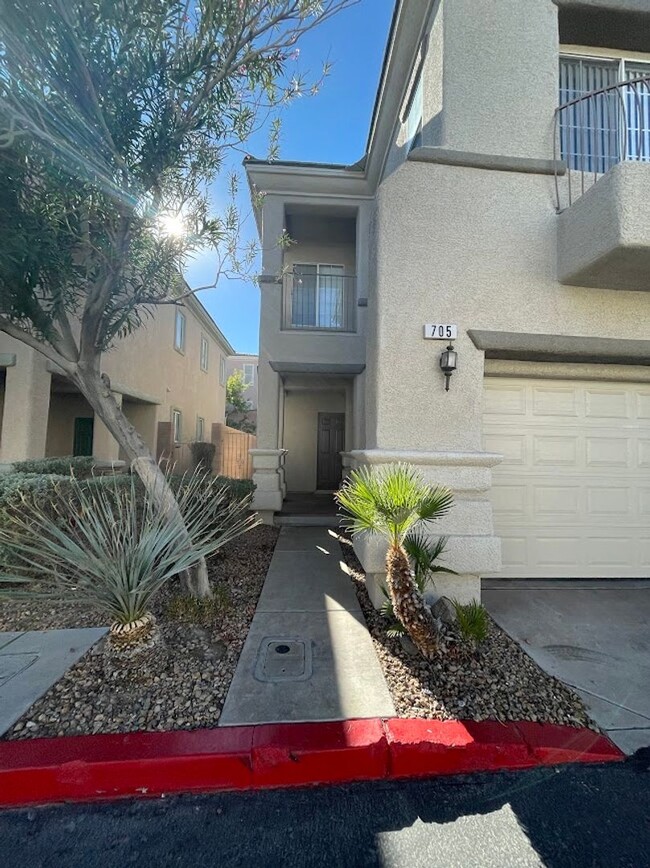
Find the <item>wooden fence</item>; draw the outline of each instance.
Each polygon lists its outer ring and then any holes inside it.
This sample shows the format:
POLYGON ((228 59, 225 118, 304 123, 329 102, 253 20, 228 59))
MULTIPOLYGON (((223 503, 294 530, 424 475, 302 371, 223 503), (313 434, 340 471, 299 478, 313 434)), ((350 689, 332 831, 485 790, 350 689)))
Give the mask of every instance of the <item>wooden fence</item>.
POLYGON ((247 434, 236 429, 231 428, 221 423, 213 423, 212 427, 211 438, 216 447, 213 468, 216 474, 239 479, 252 479, 253 473, 253 461, 248 451, 256 446, 256 435, 247 434))

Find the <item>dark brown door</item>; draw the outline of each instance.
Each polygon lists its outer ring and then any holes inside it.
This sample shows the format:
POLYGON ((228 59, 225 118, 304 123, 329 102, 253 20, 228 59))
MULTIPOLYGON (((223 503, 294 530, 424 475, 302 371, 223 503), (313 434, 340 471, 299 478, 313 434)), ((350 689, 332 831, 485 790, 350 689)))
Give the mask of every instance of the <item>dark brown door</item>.
POLYGON ((317 490, 334 490, 338 488, 342 478, 342 462, 340 453, 344 450, 345 428, 345 414, 339 413, 318 413, 317 473, 317 490))

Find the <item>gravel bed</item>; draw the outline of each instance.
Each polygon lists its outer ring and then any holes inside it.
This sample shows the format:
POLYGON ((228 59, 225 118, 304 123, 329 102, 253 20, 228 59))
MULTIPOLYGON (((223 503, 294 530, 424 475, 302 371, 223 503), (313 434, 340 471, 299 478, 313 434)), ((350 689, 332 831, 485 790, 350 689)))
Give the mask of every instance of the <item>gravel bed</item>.
MULTIPOLYGON (((188 622, 189 615, 170 615, 169 606, 178 599, 179 585, 173 582, 161 591, 152 607, 161 628, 164 664, 143 684, 135 685, 128 690, 111 688, 107 682, 102 640, 61 678, 5 735, 3 739, 140 731, 186 730, 216 725, 245 640, 251 623, 278 535, 276 528, 260 526, 226 546, 209 564, 210 578, 224 606, 222 612, 188 622)), ((42 629, 101 625, 103 621, 85 610, 71 611, 71 607, 33 601, 28 604, 12 601, 0 607, 0 630, 42 629)))
POLYGON ((546 673, 526 654, 522 648, 490 618, 489 635, 476 652, 461 644, 454 645, 437 659, 430 662, 405 650, 399 638, 387 637, 389 621, 374 608, 368 595, 363 569, 355 555, 350 541, 340 536, 341 548, 379 659, 399 716, 406 718, 533 721, 599 729, 587 714, 581 699, 564 684, 546 673))

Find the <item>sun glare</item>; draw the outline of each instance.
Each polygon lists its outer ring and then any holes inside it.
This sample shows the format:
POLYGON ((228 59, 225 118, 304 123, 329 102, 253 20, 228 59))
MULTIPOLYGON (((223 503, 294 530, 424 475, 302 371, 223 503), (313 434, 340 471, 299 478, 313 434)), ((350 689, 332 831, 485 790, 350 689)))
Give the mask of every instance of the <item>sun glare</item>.
POLYGON ((187 229, 184 219, 178 214, 167 214, 158 216, 158 224, 162 235, 173 237, 181 237, 186 233, 187 229))

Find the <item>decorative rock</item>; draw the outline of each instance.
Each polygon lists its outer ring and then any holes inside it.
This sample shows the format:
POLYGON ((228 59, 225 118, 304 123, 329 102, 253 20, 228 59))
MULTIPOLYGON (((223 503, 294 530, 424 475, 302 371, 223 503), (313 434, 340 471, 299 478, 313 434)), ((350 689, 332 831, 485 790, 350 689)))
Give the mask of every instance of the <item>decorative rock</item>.
POLYGON ((457 622, 456 612, 452 603, 448 598, 443 596, 438 598, 438 599, 431 607, 432 615, 444 624, 450 626, 454 626, 457 622))

